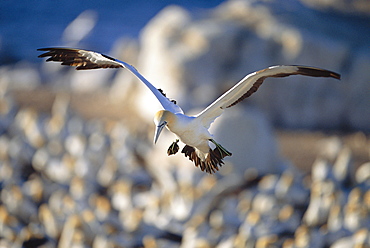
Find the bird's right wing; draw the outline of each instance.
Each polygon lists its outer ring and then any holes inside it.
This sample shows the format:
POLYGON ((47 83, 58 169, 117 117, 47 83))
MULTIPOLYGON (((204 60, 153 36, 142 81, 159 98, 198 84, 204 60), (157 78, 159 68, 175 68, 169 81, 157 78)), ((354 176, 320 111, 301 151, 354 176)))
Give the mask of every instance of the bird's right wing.
POLYGON ((63 48, 42 48, 38 51, 47 51, 37 57, 50 57, 45 61, 51 61, 62 62, 62 65, 76 66, 76 70, 83 70, 105 68, 126 68, 132 73, 149 88, 156 97, 163 107, 165 109, 170 111, 174 113, 183 113, 182 109, 177 105, 166 97, 162 91, 156 88, 137 71, 134 67, 127 63, 116 59, 106 55, 91 51, 83 50, 79 49, 63 48))
POLYGON ((315 77, 332 77, 340 80, 340 75, 337 73, 323 69, 313 67, 303 66, 273 66, 247 75, 233 87, 217 99, 195 117, 200 118, 203 125, 208 128, 213 121, 222 114, 223 110, 230 107, 235 105, 251 95, 259 88, 266 78, 271 77, 286 77, 292 75, 301 75, 315 77))

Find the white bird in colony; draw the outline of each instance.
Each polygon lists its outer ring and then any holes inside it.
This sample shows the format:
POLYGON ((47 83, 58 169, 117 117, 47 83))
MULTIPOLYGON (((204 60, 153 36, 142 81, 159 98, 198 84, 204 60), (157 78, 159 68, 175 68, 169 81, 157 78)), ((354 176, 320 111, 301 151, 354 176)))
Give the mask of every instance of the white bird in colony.
POLYGON ((227 156, 233 155, 214 140, 208 129, 213 121, 222 114, 223 110, 233 106, 251 95, 256 91, 266 78, 271 77, 284 77, 292 75, 300 75, 316 77, 331 77, 339 80, 341 76, 337 73, 323 69, 305 66, 273 66, 250 74, 246 76, 239 82, 198 114, 194 116, 187 116, 175 101, 168 99, 162 91, 156 88, 148 81, 132 66, 124 62, 96 52, 77 49, 63 48, 42 48, 38 51, 47 51, 38 57, 49 57, 46 61, 55 61, 62 62, 62 65, 76 66, 77 70, 95 69, 102 68, 126 68, 145 84, 149 88, 159 101, 164 109, 159 111, 155 115, 154 120, 156 127, 154 138, 154 143, 156 143, 160 134, 165 127, 176 135, 179 139, 172 143, 167 152, 169 156, 178 152, 179 147, 177 144, 180 139, 185 145, 182 151, 197 167, 199 166, 201 170, 210 173, 216 172, 223 163, 223 159, 227 156), (210 142, 214 144, 215 149, 211 149, 210 142))

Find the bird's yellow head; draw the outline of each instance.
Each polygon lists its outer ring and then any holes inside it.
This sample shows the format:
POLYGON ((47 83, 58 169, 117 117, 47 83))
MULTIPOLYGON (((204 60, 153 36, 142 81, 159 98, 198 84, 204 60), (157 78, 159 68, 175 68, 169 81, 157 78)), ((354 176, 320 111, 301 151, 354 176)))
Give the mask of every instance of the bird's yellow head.
POLYGON ((156 143, 158 139, 160 134, 165 126, 167 125, 171 125, 175 120, 175 116, 172 112, 165 110, 161 110, 156 113, 154 118, 154 122, 156 126, 156 130, 154 138, 154 143, 156 143))

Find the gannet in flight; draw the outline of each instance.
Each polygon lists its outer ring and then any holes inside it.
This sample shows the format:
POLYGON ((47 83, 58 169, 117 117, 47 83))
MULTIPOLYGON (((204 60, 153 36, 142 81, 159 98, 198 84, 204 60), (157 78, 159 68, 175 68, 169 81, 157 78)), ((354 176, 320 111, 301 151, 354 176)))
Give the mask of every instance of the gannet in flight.
POLYGON ((45 61, 53 61, 62 62, 62 65, 76 66, 77 70, 95 69, 102 68, 126 68, 148 87, 156 97, 164 109, 159 111, 155 114, 154 121, 156 128, 154 139, 154 143, 156 143, 160 134, 165 127, 172 132, 178 137, 171 145, 167 151, 168 155, 176 154, 179 148, 177 144, 180 139, 185 145, 182 151, 194 164, 202 170, 208 173, 214 173, 222 166, 224 157, 233 155, 214 140, 208 129, 213 121, 222 114, 223 110, 235 105, 256 92, 265 79, 269 77, 286 77, 292 75, 301 75, 315 77, 331 77, 336 79, 340 79, 340 74, 323 69, 305 66, 274 66, 249 74, 242 79, 234 86, 198 114, 194 116, 189 116, 185 115, 182 109, 174 101, 167 98, 162 90, 156 88, 148 81, 132 66, 124 62, 100 53, 78 49, 62 48, 42 48, 38 51, 47 51, 37 57, 50 57, 45 61), (210 142, 214 144, 212 150, 210 142))

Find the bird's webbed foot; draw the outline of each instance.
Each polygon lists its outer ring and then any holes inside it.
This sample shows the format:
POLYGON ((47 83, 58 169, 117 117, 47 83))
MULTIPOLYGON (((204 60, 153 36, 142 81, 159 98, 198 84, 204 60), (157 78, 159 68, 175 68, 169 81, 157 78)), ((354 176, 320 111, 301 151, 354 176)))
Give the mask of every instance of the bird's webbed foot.
POLYGON ((177 153, 179 149, 179 147, 177 143, 179 142, 179 139, 175 139, 177 140, 173 142, 170 146, 167 151, 168 156, 173 155, 177 153))
POLYGON ((219 158, 220 157, 222 159, 227 156, 231 156, 233 154, 219 144, 212 139, 208 140, 210 141, 216 146, 214 150, 213 148, 213 152, 216 152, 219 158))

